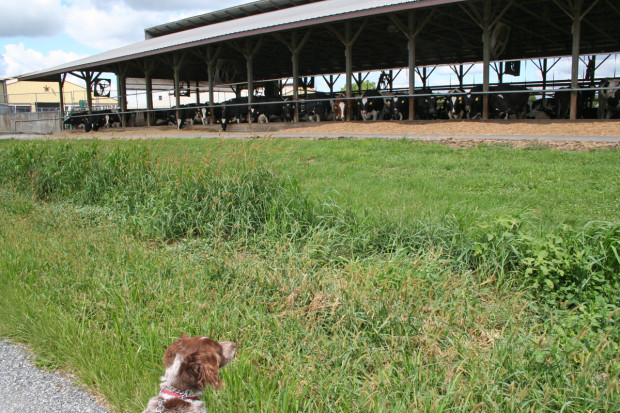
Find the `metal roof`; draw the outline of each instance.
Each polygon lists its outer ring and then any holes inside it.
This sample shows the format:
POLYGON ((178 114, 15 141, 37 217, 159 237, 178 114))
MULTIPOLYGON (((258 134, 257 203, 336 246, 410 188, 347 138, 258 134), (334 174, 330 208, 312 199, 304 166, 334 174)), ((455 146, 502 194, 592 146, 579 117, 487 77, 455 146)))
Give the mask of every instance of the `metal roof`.
POLYGON ((163 24, 145 29, 145 38, 148 39, 199 27, 241 18, 305 4, 323 0, 260 0, 228 8, 163 24))
MULTIPOLYGON (((56 80, 60 74, 74 71, 119 72, 121 66, 129 77, 144 77, 140 62, 156 62, 153 78, 171 79, 173 74, 170 62, 174 53, 184 54, 181 76, 184 81, 208 80, 204 60, 192 53, 209 44, 223 45, 224 53, 220 54, 218 64, 226 65, 230 75, 228 81, 241 83, 246 81, 246 59, 238 49, 245 47, 247 41, 254 45, 261 39, 260 49, 253 60, 254 80, 262 80, 283 78, 292 76, 291 51, 274 34, 290 39, 290 32, 298 32, 298 39, 310 31, 308 39, 300 55, 300 77, 345 72, 344 46, 334 31, 343 35, 346 22, 351 22, 354 32, 363 27, 353 47, 353 70, 357 72, 404 67, 408 66, 407 39, 394 24, 394 18, 406 26, 409 11, 416 10, 416 23, 427 22, 416 39, 416 65, 423 66, 477 62, 482 60, 482 30, 476 18, 482 14, 482 0, 324 0, 215 23, 157 37, 56 67, 21 76, 21 80, 56 80)), ((571 55, 572 44, 571 19, 560 5, 568 0, 492 0, 492 15, 502 24, 505 43, 502 52, 492 60, 512 60, 571 55)), ((620 38, 617 27, 620 11, 617 0, 594 0, 583 4, 588 13, 583 17, 580 46, 582 55, 620 52, 620 38)))
POLYGON ((349 15, 372 9, 377 10, 388 6, 401 5, 410 8, 417 4, 444 2, 448 0, 324 0, 303 5, 250 16, 243 18, 231 20, 157 37, 48 69, 31 73, 18 77, 23 80, 33 80, 52 75, 73 71, 86 70, 94 66, 110 64, 186 48, 212 43, 217 41, 230 40, 257 33, 267 33, 293 25, 300 27, 298 23, 305 22, 310 25, 314 21, 331 17, 337 17, 331 20, 343 19, 345 15, 349 15))

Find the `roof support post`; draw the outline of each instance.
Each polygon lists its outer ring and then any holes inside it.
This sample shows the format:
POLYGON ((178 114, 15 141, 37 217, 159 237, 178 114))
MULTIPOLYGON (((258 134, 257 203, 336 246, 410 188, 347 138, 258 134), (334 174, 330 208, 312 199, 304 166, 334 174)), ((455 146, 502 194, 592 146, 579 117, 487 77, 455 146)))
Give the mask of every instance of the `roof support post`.
POLYGON ((86 92, 88 111, 89 114, 92 114, 93 108, 92 96, 93 74, 92 72, 82 72, 83 79, 86 83, 86 92))
POLYGON ((577 119, 578 111, 578 98, 579 92, 575 89, 579 89, 579 85, 578 81, 579 77, 579 61, 581 33, 581 21, 582 17, 581 14, 582 0, 575 0, 573 3, 573 19, 572 32, 573 36, 572 43, 572 58, 571 81, 571 99, 570 114, 569 118, 573 120, 577 119))
POLYGON ((126 123, 127 115, 126 117, 127 107, 127 97, 126 82, 128 69, 126 65, 121 67, 118 67, 116 75, 117 75, 117 82, 118 96, 119 106, 121 114, 121 125, 123 128, 127 126, 126 123))
POLYGON ((405 26, 400 19, 394 15, 389 16, 392 21, 395 25, 407 38, 409 81, 409 87, 408 91, 409 97, 409 120, 415 120, 415 100, 414 96, 415 92, 416 55, 416 43, 415 41, 418 35, 430 20, 434 13, 434 9, 428 13, 424 20, 416 26, 416 15, 415 11, 410 11, 408 15, 408 21, 405 26))
POLYGON ((214 125, 215 121, 215 111, 213 106, 214 104, 214 92, 215 70, 215 59, 211 59, 207 64, 208 83, 209 87, 208 93, 209 97, 208 104, 212 106, 208 112, 209 114, 209 123, 214 125))
POLYGON ((253 71, 253 58, 259 50, 262 44, 263 39, 264 38, 260 37, 254 46, 250 38, 246 39, 245 46, 246 47, 242 47, 235 43, 232 43, 232 46, 236 49, 246 58, 246 62, 248 93, 248 123, 251 123, 251 107, 253 103, 254 88, 253 71))
POLYGON ((586 10, 582 12, 583 4, 583 0, 574 0, 567 3, 563 0, 554 0, 557 6, 567 15, 573 20, 572 29, 572 59, 571 82, 571 96, 570 119, 576 119, 578 114, 578 101, 579 89, 578 76, 581 34, 581 23, 584 18, 594 7, 600 0, 595 0, 591 1, 589 6, 586 10))
POLYGON ((483 27, 483 89, 484 93, 482 97, 483 106, 482 111, 482 120, 489 120, 489 96, 490 70, 491 48, 491 5, 490 0, 484 0, 483 9, 483 19, 482 23, 483 27))
POLYGON ((177 122, 177 127, 179 127, 180 117, 181 96, 180 93, 180 72, 185 59, 185 53, 180 54, 174 53, 172 61, 172 65, 174 80, 175 106, 176 109, 175 114, 177 122))
POLYGON ((64 101, 64 97, 63 93, 64 83, 66 79, 67 74, 65 73, 64 73, 60 75, 59 80, 59 92, 60 114, 60 120, 59 118, 60 124, 60 130, 62 131, 64 128, 64 120, 65 114, 64 101))
MULTIPOLYGON (((328 29, 342 42, 345 47, 346 87, 346 97, 349 102, 352 97, 352 78, 353 74, 352 63, 353 54, 352 50, 353 46, 367 24, 367 20, 364 20, 359 26, 354 35, 350 20, 345 22, 345 33, 343 37, 340 32, 330 25, 328 25, 328 29)), ((349 108, 344 118, 348 121, 351 121, 351 110, 349 108)), ((348 104, 346 107, 350 108, 353 106, 348 104)))
MULTIPOLYGON (((146 98, 147 110, 145 118, 147 127, 153 126, 152 125, 153 97, 152 94, 152 73, 154 69, 155 65, 154 61, 148 62, 142 62, 141 67, 143 71, 145 79, 146 98)), ((124 115, 120 118, 123 119, 124 115)))
POLYGON ((147 127, 152 126, 152 116, 153 106, 152 83, 152 76, 150 72, 146 72, 145 75, 146 99, 147 108, 146 119, 147 127))
POLYGON ((283 37, 277 33, 273 35, 284 44, 285 44, 291 53, 292 59, 292 68, 293 90, 293 98, 294 104, 293 119, 294 123, 299 121, 298 105, 297 103, 298 99, 299 79, 299 55, 302 49, 305 45, 311 33, 311 30, 307 30, 302 39, 298 40, 297 32, 293 31, 291 34, 291 41, 289 42, 283 37))
POLYGON ((207 71, 209 90, 209 99, 208 104, 212 106, 209 112, 209 120, 210 124, 215 124, 215 112, 213 107, 214 103, 214 93, 215 71, 217 59, 222 49, 222 45, 220 43, 214 51, 213 45, 206 45, 206 53, 202 50, 198 50, 196 53, 199 57, 203 59, 207 66, 207 71))

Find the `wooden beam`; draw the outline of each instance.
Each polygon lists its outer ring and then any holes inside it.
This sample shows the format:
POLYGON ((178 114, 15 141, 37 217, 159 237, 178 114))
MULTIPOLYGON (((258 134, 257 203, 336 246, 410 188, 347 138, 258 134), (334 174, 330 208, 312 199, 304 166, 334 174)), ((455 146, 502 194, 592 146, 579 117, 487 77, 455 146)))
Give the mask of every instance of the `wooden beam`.
POLYGON ((573 17, 572 34, 573 32, 572 57, 571 84, 571 96, 570 119, 574 120, 577 119, 578 111, 578 96, 579 92, 575 89, 579 88, 578 78, 579 74, 579 62, 581 34, 581 24, 582 16, 581 11, 583 0, 574 0, 573 7, 573 17))
POLYGON ((490 69, 491 47, 491 7, 490 0, 484 0, 483 9, 483 84, 483 92, 485 92, 482 97, 483 106, 482 115, 483 120, 489 120, 489 89, 490 69))
POLYGON ((59 89, 60 117, 60 130, 62 131, 64 128, 64 119, 65 115, 64 100, 63 92, 64 84, 66 79, 67 73, 64 73, 60 75, 59 80, 59 89))

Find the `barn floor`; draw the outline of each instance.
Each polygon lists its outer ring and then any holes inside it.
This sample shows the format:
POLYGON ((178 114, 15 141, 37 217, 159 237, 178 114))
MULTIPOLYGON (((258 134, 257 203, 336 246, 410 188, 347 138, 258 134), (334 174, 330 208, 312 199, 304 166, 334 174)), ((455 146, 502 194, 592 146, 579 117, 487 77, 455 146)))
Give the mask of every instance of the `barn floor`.
POLYGON ((578 150, 613 148, 620 148, 620 120, 502 120, 493 121, 426 121, 404 122, 389 121, 375 122, 331 122, 291 124, 287 123, 253 124, 230 124, 227 132, 219 132, 219 126, 189 126, 180 131, 171 126, 144 128, 123 128, 103 129, 97 132, 69 131, 37 137, 51 139, 127 139, 178 138, 308 138, 312 139, 365 138, 398 139, 403 138, 444 143, 452 146, 463 147, 476 145, 481 142, 509 144, 516 147, 530 146, 535 143, 559 149, 578 150))

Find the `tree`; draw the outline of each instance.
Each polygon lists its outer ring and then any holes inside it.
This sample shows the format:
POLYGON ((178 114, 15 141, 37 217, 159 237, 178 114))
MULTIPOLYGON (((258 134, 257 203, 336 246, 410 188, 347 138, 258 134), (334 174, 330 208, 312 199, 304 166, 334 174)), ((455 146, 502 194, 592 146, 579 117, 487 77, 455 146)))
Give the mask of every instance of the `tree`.
MULTIPOLYGON (((362 82, 362 92, 365 91, 372 89, 376 89, 376 83, 371 81, 366 80, 362 82)), ((359 90, 357 84, 358 83, 352 82, 352 93, 357 94, 355 93, 359 93, 359 90)), ((346 92, 346 86, 342 86, 341 92, 346 92)))

